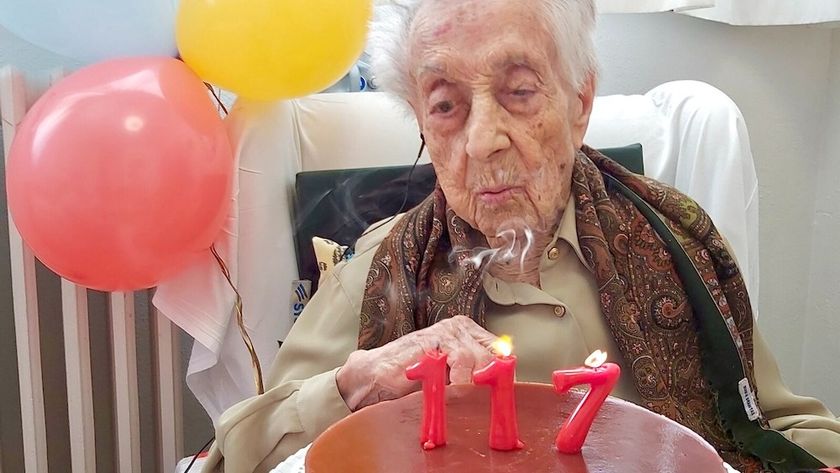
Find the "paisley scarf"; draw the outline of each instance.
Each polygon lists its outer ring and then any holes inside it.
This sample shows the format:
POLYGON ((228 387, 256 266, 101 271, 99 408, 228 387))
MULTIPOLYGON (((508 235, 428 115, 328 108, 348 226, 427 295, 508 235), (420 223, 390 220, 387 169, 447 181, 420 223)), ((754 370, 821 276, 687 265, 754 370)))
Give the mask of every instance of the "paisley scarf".
MULTIPOLYGON (((756 400, 751 409, 747 399, 756 399, 753 365, 753 318, 747 291, 736 264, 708 215, 690 198, 668 186, 630 172, 597 151, 584 146, 575 159, 571 188, 576 218, 579 243, 598 286, 603 316, 632 375, 645 407, 670 418, 697 432, 718 450, 724 459, 743 473, 791 471, 797 468, 825 466, 776 432, 769 430, 756 400)), ((448 208, 443 192, 438 186, 426 200, 403 216, 379 247, 369 271, 361 313, 359 348, 371 349, 455 315, 468 315, 483 327, 485 320, 485 298, 482 281, 485 262, 477 264, 472 249, 487 248, 486 239, 448 208)))

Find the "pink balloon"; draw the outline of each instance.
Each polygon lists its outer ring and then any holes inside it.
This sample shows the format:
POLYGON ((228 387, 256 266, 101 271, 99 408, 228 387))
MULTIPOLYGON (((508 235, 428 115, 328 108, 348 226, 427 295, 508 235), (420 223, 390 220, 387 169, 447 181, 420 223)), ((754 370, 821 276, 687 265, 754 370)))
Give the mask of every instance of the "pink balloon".
POLYGON ((84 68, 55 85, 29 110, 12 143, 7 170, 8 207, 22 236, 42 262, 63 277, 87 287, 107 291, 125 291, 151 287, 170 276, 212 245, 226 217, 229 205, 234 163, 232 149, 222 122, 202 81, 183 63, 173 58, 143 58, 115 59, 84 68))

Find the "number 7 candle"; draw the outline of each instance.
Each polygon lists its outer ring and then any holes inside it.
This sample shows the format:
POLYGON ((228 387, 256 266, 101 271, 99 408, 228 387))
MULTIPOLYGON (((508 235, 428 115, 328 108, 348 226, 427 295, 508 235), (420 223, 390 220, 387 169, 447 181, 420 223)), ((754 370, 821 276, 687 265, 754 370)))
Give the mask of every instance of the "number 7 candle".
POLYGON ((580 452, 596 415, 620 377, 620 367, 613 363, 605 363, 607 354, 598 350, 586 360, 585 367, 569 370, 558 370, 553 373, 553 382, 556 390, 560 393, 564 393, 576 385, 590 384, 590 388, 569 418, 562 425, 556 439, 556 447, 560 452, 568 454, 576 454, 580 452))

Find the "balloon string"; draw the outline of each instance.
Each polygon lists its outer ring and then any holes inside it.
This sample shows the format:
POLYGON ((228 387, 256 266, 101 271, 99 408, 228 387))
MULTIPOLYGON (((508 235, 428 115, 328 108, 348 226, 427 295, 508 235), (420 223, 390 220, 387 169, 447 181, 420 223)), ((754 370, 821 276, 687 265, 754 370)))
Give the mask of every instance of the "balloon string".
MULTIPOLYGON (((219 265, 229 285, 234 292, 236 297, 235 301, 236 321, 241 335, 251 358, 252 366, 254 373, 254 380, 258 396, 264 393, 264 386, 261 365, 252 341, 248 333, 244 323, 243 307, 241 295, 232 280, 229 270, 224 261, 218 253, 214 244, 211 248, 212 253, 219 265)), ((206 86, 225 115, 230 113, 211 84, 204 82, 206 86)))
POLYGON ((226 116, 230 113, 211 84, 206 82, 204 83, 225 115, 226 116))
POLYGON ((219 265, 225 278, 235 294, 236 298, 235 302, 236 320, 240 333, 250 355, 254 374, 254 380, 258 396, 265 393, 261 365, 252 341, 246 329, 244 321, 242 299, 240 294, 233 282, 229 270, 224 261, 218 253, 213 244, 211 251, 219 265))

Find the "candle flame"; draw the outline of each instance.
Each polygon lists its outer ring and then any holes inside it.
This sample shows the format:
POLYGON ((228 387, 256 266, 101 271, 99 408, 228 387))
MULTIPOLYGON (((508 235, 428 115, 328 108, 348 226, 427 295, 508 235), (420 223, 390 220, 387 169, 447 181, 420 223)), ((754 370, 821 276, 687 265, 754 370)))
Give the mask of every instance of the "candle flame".
POLYGON ((600 350, 596 350, 586 359, 585 364, 588 367, 593 368, 597 368, 601 366, 606 362, 608 357, 607 353, 600 350))
POLYGON ((512 351, 512 341, 510 336, 504 335, 495 340, 491 346, 494 353, 500 354, 506 357, 511 355, 512 351))

